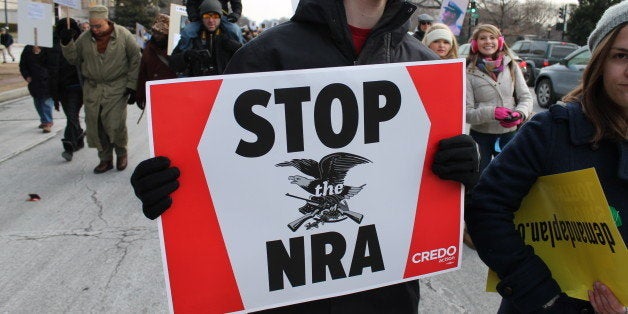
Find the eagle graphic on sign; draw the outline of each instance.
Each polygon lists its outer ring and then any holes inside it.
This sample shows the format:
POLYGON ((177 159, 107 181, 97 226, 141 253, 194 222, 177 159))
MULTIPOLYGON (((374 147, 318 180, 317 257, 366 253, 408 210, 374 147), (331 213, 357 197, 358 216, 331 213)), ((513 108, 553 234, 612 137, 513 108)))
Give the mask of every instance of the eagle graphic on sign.
POLYGON ((337 222, 349 218, 360 224, 364 215, 350 210, 346 200, 356 195, 364 188, 365 184, 357 187, 344 185, 344 180, 349 170, 357 165, 372 162, 366 158, 350 153, 340 152, 330 154, 322 158, 320 162, 310 159, 296 159, 276 164, 277 167, 293 166, 307 176, 295 175, 287 177, 291 183, 297 185, 310 194, 310 198, 304 198, 286 193, 287 196, 303 200, 307 203, 298 209, 303 216, 289 223, 288 227, 293 231, 298 230, 302 224, 311 219, 314 221, 305 225, 307 229, 316 227, 327 222, 337 222))

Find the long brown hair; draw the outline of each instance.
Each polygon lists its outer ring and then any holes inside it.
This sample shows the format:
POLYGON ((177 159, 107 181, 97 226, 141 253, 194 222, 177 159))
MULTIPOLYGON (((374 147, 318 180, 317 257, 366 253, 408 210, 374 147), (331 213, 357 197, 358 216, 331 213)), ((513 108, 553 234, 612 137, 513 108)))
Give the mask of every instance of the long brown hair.
POLYGON ((605 138, 617 140, 626 140, 628 137, 628 122, 620 106, 611 100, 603 85, 603 67, 605 62, 609 57, 611 48, 620 30, 628 24, 624 23, 612 30, 598 45, 592 53, 591 58, 583 73, 582 80, 580 84, 572 91, 563 97, 562 101, 567 102, 580 102, 586 116, 594 126, 595 132, 591 142, 596 143, 605 138))
MULTIPOLYGON (((474 30, 472 34, 471 39, 477 41, 480 33, 483 32, 488 32, 495 36, 503 36, 500 30, 496 26, 489 24, 479 24, 474 30)), ((495 59, 497 58, 499 54, 507 55, 510 57, 511 61, 509 65, 509 70, 514 84, 515 76, 515 68, 519 66, 516 64, 514 56, 510 52, 509 48, 505 41, 504 41, 502 50, 496 51, 492 58, 495 59)), ((469 68, 476 67, 476 62, 481 55, 478 50, 474 52, 470 49, 466 60, 469 68)))

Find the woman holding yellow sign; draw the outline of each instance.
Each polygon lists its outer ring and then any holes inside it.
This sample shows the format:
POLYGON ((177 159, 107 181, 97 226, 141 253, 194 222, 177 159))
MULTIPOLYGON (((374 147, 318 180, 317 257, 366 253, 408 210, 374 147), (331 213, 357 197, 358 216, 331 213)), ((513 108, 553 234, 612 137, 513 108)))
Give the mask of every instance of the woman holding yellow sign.
MULTIPOLYGON (((607 9, 588 39, 588 45, 593 57, 584 72, 581 84, 564 98, 566 106, 553 105, 548 112, 539 113, 523 126, 510 143, 487 167, 473 192, 471 204, 465 214, 466 223, 480 257, 500 277, 496 289, 503 298, 498 313, 592 313, 628 313, 628 292, 625 288, 628 278, 613 278, 607 275, 601 284, 600 278, 578 283, 588 289, 588 301, 569 297, 557 274, 569 266, 551 268, 547 266, 557 260, 539 258, 540 250, 536 251, 522 239, 522 224, 516 225, 514 212, 521 206, 523 199, 540 177, 594 168, 622 239, 612 243, 615 247, 604 255, 625 256, 628 226, 621 221, 628 222, 628 156, 628 1, 624 1, 607 9)), ((595 268, 597 276, 606 275, 616 270, 595 268)), ((586 239, 607 243, 611 242, 595 236, 586 239)), ((578 236, 587 236, 587 230, 580 229, 578 236)), ((592 241, 582 241, 581 246, 591 245, 592 241)), ((587 290, 578 296, 586 300, 587 290)), ((551 239, 564 235, 554 232, 551 239)), ((599 211, 606 215, 605 208, 600 206, 599 211)), ((549 194, 555 199, 562 196, 549 194)), ((596 255, 585 259, 597 259, 596 255)), ((574 198, 582 196, 571 193, 574 198)), ((561 261, 566 265, 565 256, 561 261)), ((590 211, 599 208, 586 208, 590 211)))

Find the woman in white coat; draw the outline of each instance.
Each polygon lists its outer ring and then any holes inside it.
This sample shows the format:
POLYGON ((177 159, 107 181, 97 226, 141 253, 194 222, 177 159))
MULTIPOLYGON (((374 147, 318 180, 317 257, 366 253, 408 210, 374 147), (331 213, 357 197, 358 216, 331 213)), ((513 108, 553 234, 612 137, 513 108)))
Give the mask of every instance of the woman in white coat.
POLYGON ((517 127, 530 115, 533 105, 532 97, 521 71, 510 53, 504 38, 498 28, 489 24, 483 24, 476 27, 472 35, 470 54, 467 59, 466 112, 466 122, 470 124, 470 134, 479 145, 480 153, 480 173, 484 170, 491 160, 497 153, 495 146, 503 147, 513 137, 517 127))

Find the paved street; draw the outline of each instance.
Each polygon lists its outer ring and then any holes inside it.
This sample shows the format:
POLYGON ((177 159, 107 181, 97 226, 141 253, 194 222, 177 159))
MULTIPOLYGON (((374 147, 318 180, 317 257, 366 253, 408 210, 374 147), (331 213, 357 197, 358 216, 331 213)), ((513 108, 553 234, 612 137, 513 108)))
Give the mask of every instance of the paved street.
MULTIPOLYGON (((136 125, 140 112, 135 105, 129 107, 128 125, 130 138, 130 157, 128 170, 120 172, 115 169, 100 175, 93 174, 92 170, 98 162, 95 149, 87 148, 76 153, 72 162, 66 162, 60 155, 62 151, 61 140, 65 121, 61 112, 54 112, 55 123, 52 134, 43 134, 37 127, 39 122, 30 97, 0 103, 0 248, 0 313, 163 313, 168 311, 157 224, 142 216, 140 203, 133 194, 129 181, 130 175, 138 162, 148 157, 148 146, 146 118, 136 125), (41 201, 27 202, 29 192, 41 195, 41 201)), ((483 292, 487 268, 481 263, 475 251, 464 248, 462 270, 421 279, 420 313, 495 313, 499 303, 498 294, 483 292)))

